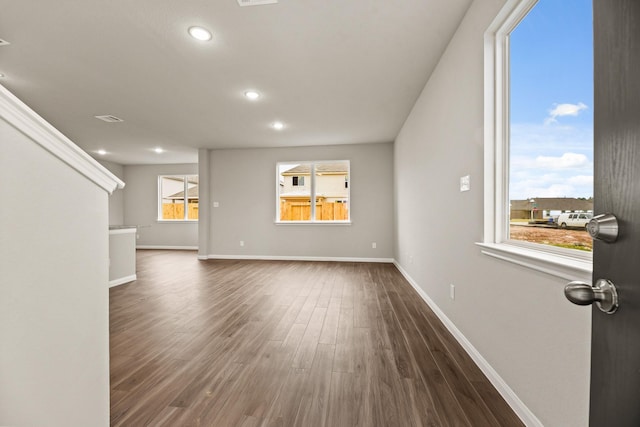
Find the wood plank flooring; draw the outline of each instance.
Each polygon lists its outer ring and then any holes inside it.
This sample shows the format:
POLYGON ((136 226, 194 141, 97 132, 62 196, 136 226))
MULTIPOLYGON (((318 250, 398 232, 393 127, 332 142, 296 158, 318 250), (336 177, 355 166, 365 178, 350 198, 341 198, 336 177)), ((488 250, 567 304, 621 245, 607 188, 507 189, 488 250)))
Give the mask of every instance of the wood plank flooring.
POLYGON ((523 425, 474 363, 392 264, 313 262, 198 260, 194 252, 138 250, 138 281, 110 289, 111 426, 229 426, 252 427, 325 426, 329 427, 376 426, 519 426, 523 425))

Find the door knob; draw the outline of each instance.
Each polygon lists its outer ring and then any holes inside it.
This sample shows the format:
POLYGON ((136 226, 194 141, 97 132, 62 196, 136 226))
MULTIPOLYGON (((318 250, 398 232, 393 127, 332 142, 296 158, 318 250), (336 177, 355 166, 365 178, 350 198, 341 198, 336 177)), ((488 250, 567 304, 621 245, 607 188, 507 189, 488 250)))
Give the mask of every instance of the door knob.
POLYGON ((565 286, 564 291, 566 298, 573 303, 579 305, 590 305, 595 302, 598 308, 602 311, 608 314, 612 314, 618 309, 618 297, 616 289, 614 285, 611 281, 604 279, 599 279, 594 286, 580 281, 575 281, 571 282, 565 286))
POLYGON ((594 217, 588 222, 586 227, 588 232, 592 238, 609 243, 615 242, 618 236, 618 223, 616 217, 612 214, 602 214, 594 217))

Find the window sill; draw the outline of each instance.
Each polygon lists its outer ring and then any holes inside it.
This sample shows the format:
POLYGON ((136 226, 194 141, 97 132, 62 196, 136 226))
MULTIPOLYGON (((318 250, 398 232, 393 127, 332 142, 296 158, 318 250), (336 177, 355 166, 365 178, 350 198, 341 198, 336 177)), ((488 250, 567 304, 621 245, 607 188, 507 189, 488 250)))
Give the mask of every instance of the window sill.
POLYGON ((161 219, 157 220, 158 223, 171 224, 197 224, 198 222, 198 220, 159 220, 161 219))
POLYGON ((335 226, 336 225, 350 226, 353 223, 350 221, 274 221, 275 226, 276 225, 331 225, 335 226))
POLYGON ((581 280, 588 283, 592 282, 592 260, 587 257, 582 258, 567 256, 506 243, 475 243, 481 248, 481 252, 486 255, 522 266, 538 271, 546 273, 556 277, 571 281, 576 280, 581 280))

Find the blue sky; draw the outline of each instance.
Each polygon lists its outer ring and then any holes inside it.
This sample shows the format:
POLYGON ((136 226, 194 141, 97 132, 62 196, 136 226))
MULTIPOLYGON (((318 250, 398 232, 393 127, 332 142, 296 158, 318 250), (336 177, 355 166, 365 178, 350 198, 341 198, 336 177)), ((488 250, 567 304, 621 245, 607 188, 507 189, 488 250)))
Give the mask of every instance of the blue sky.
POLYGON ((511 101, 510 108, 511 134, 510 199, 520 199, 542 197, 591 197, 593 193, 593 85, 592 8, 591 0, 541 0, 512 33, 510 39, 510 63, 511 101))

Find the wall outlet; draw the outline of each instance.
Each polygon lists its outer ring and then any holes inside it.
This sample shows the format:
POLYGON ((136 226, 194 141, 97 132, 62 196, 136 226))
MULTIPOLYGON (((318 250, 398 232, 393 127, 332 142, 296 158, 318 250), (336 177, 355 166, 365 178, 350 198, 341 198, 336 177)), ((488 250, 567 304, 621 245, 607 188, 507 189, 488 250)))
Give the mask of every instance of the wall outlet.
POLYGON ((217 201, 214 201, 213 204, 213 208, 218 208, 220 205, 221 204, 217 201))
POLYGON ((245 242, 241 240, 240 242, 239 242, 241 247, 244 247, 245 243, 245 242))
POLYGON ((375 249, 377 248, 377 244, 376 242, 372 242, 372 248, 375 249))
POLYGON ((455 300, 455 288, 454 284, 450 284, 450 298, 453 300, 455 300))

